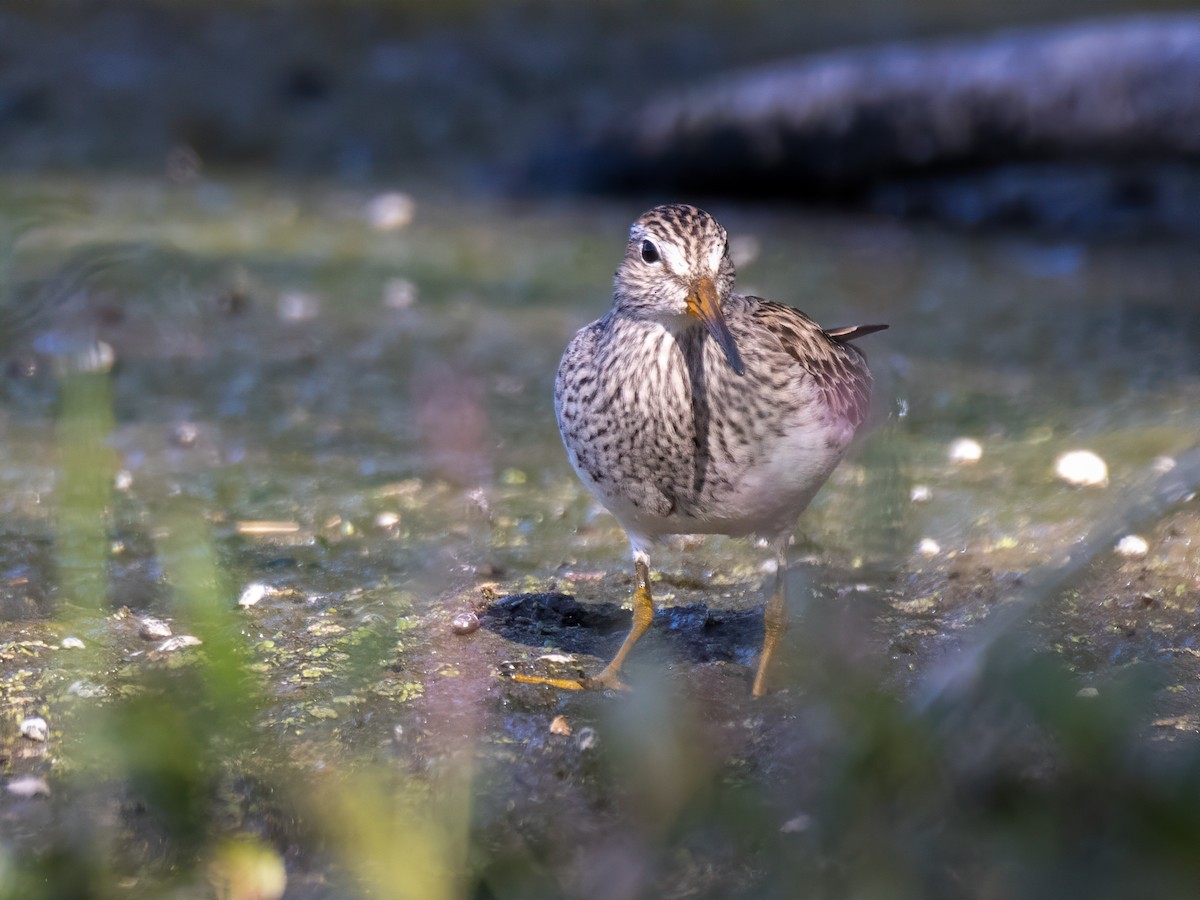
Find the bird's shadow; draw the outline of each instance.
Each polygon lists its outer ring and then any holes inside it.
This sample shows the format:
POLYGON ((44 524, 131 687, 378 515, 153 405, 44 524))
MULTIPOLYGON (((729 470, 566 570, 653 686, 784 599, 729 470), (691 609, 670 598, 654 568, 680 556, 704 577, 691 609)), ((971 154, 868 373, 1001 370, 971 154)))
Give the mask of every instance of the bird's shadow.
MULTIPOLYGON (((630 628, 632 612, 613 602, 579 603, 572 595, 554 592, 507 595, 495 600, 480 613, 480 620, 484 627, 513 642, 540 648, 549 645, 571 654, 586 654, 606 658, 614 653, 630 628)), ((695 664, 723 661, 745 662, 748 655, 757 652, 763 637, 762 608, 759 604, 746 609, 712 609, 702 603, 657 607, 652 627, 642 642, 651 643, 659 639, 669 640, 675 654, 695 664)))

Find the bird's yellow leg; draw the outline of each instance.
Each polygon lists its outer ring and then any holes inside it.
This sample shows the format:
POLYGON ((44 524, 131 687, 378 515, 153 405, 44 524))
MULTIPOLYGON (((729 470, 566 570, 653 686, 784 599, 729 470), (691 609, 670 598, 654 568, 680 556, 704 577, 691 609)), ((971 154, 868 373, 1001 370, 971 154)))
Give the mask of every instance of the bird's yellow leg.
POLYGON ((651 625, 654 614, 647 557, 640 552, 635 555, 636 584, 633 602, 633 621, 630 631, 610 663, 595 677, 582 676, 578 679, 553 678, 515 673, 507 677, 514 681, 527 684, 542 684, 566 690, 628 690, 627 686, 620 676, 620 671, 629 652, 651 625))
POLYGON ((650 586, 650 578, 647 558, 640 552, 635 555, 635 566, 636 584, 633 602, 633 619, 630 631, 610 663, 596 677, 581 679, 585 689, 598 690, 609 689, 622 690, 628 689, 620 676, 620 672, 627 656, 633 647, 649 628, 654 617, 654 609, 650 586))
POLYGON ((785 548, 778 552, 778 562, 774 590, 764 609, 764 639, 759 662, 752 689, 752 695, 756 698, 764 696, 767 691, 767 673, 781 638, 787 627, 787 609, 785 597, 785 578, 787 567, 787 556, 785 548))

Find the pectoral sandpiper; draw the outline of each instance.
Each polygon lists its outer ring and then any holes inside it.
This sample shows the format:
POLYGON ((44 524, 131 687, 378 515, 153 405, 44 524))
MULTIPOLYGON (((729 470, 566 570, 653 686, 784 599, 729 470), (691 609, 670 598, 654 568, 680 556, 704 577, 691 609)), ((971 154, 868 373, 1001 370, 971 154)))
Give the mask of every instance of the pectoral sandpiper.
POLYGON ((580 330, 566 349, 557 373, 555 403, 559 428, 570 460, 581 480, 623 526, 631 543, 636 575, 632 628, 612 661, 597 676, 566 679, 514 676, 523 681, 586 689, 621 687, 620 670, 630 650, 652 622, 650 552, 660 538, 673 534, 759 535, 772 541, 778 562, 774 591, 764 611, 765 637, 753 687, 755 697, 766 692, 766 673, 786 623, 784 588, 788 543, 795 523, 844 454, 867 411, 872 380, 863 355, 850 341, 888 326, 870 325, 824 330, 803 312, 785 305, 734 292, 735 273, 725 230, 710 214, 688 205, 665 205, 649 211, 633 222, 624 258, 616 273, 613 306, 606 316, 580 330))

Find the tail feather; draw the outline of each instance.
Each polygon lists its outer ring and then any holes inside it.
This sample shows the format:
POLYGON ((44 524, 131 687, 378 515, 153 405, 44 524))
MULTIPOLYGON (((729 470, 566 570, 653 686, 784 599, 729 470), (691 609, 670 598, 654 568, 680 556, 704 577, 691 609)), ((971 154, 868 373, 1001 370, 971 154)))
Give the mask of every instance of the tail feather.
POLYGON ((839 342, 847 342, 889 328, 888 324, 871 324, 865 325, 849 326, 824 330, 829 338, 839 342))

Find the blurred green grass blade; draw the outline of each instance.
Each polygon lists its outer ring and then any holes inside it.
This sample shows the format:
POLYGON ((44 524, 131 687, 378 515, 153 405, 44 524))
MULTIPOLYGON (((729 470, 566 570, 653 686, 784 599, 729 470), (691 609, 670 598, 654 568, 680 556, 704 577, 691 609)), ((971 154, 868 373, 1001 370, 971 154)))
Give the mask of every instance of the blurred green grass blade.
POLYGON ((69 375, 62 382, 62 403, 58 426, 58 445, 61 485, 58 497, 57 553, 62 596, 67 606, 61 611, 65 618, 102 612, 108 599, 107 565, 109 545, 108 525, 112 487, 116 469, 116 456, 109 442, 114 426, 112 386, 107 373, 78 373, 69 375))
POLYGON ((258 690, 247 669, 248 661, 231 588, 217 560, 210 530, 200 506, 181 499, 170 508, 158 547, 164 571, 172 586, 172 597, 179 618, 187 629, 202 640, 198 672, 203 680, 204 703, 214 732, 228 738, 244 734, 259 706, 258 690))

